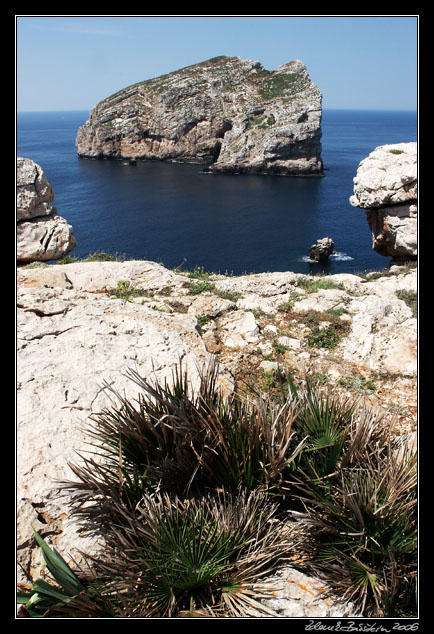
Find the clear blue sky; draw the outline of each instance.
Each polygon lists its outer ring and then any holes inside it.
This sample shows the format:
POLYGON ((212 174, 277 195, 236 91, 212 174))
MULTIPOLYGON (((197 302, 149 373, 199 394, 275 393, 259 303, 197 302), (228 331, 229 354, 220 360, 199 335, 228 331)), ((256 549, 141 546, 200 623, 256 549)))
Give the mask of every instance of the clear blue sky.
POLYGON ((16 15, 16 95, 18 111, 60 110, 89 110, 100 100, 129 85, 220 55, 236 56, 260 61, 268 71, 292 59, 300 59, 306 64, 310 77, 323 92, 323 108, 416 110, 418 103, 418 16, 34 16, 16 15))

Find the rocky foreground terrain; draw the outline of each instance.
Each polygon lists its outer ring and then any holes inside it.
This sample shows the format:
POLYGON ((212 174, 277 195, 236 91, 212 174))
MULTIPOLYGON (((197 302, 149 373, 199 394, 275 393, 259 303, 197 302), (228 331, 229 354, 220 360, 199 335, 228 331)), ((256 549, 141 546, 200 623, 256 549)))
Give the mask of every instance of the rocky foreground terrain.
POLYGON ((78 131, 76 143, 79 156, 89 158, 114 158, 205 163, 212 172, 271 173, 303 175, 322 175, 321 140, 322 94, 311 81, 305 66, 300 60, 288 62, 271 71, 266 70, 260 62, 233 57, 219 56, 156 78, 140 82, 124 89, 98 103, 91 111, 88 121, 78 131))
MULTIPOLYGON (((181 358, 195 382, 200 365, 215 355, 221 363, 221 382, 223 389, 253 385, 265 394, 272 389, 281 368, 300 380, 309 376, 324 386, 355 397, 366 398, 369 404, 389 411, 397 435, 416 430, 417 323, 415 313, 417 270, 401 268, 366 278, 348 274, 315 277, 287 272, 229 277, 169 270, 149 261, 87 262, 18 269, 17 438, 18 480, 18 553, 21 575, 37 576, 41 559, 31 540, 33 526, 64 554, 96 549, 96 542, 87 537, 69 516, 66 502, 57 495, 56 481, 72 478, 67 462, 76 462, 88 439, 85 430, 90 415, 111 404, 104 382, 135 399, 137 387, 124 374, 130 367, 145 377, 170 378, 171 371, 181 358)), ((344 616, 350 609, 329 597, 321 584, 290 568, 282 572, 274 606, 280 616, 344 616)))

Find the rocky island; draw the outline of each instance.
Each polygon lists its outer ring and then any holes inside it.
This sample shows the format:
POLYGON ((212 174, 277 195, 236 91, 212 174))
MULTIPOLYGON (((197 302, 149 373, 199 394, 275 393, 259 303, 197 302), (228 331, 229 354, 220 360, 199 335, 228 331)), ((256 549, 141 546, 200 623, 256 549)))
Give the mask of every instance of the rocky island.
POLYGON ((98 103, 92 110, 88 120, 78 131, 76 143, 79 157, 145 160, 162 160, 206 164, 211 172, 292 174, 293 175, 321 175, 323 170, 321 155, 322 94, 310 79, 305 65, 299 60, 288 62, 271 71, 266 70, 260 62, 232 57, 220 56, 155 78, 140 82, 124 89, 98 103))

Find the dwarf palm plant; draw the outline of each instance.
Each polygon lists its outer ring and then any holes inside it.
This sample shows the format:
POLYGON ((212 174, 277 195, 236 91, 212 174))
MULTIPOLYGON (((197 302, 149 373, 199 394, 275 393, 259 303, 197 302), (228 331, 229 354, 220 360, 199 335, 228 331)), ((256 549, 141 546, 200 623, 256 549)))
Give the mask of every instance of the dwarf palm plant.
POLYGON ((340 469, 339 473, 326 483, 312 487, 302 485, 307 514, 307 521, 314 530, 316 539, 312 542, 311 559, 312 569, 323 577, 347 599, 354 601, 361 610, 377 616, 394 616, 401 610, 408 610, 414 617, 415 609, 415 592, 417 568, 417 520, 416 497, 417 482, 415 454, 410 452, 397 454, 390 445, 385 449, 379 448, 377 454, 366 455, 365 460, 340 469))
POLYGON ((120 510, 121 517, 108 536, 103 558, 94 558, 95 569, 100 575, 111 577, 110 588, 113 593, 120 595, 130 617, 152 616, 221 615, 228 610, 233 616, 247 615, 253 609, 263 613, 267 609, 255 600, 256 587, 261 576, 270 572, 279 560, 290 552, 293 544, 291 530, 274 519, 276 507, 264 495, 246 492, 239 492, 235 495, 222 493, 184 499, 165 493, 144 496, 134 514, 125 509, 120 510))
POLYGON ((41 583, 23 598, 29 609, 71 610, 74 616, 83 608, 92 616, 102 609, 109 616, 186 616, 253 615, 262 607, 257 603, 258 581, 295 547, 289 523, 283 521, 283 502, 306 507, 301 528, 308 527, 310 540, 302 545, 312 571, 369 615, 396 615, 413 610, 416 579, 416 468, 414 454, 393 452, 388 422, 365 407, 324 394, 310 383, 300 389, 289 376, 289 391, 281 402, 264 400, 259 394, 223 394, 219 388, 218 366, 213 363, 201 372, 199 389, 194 390, 181 364, 176 367, 171 381, 152 383, 130 370, 129 377, 141 388, 136 402, 117 395, 115 406, 93 416, 89 432, 92 452, 81 457, 82 463, 70 465, 77 479, 63 484, 63 491, 72 494, 72 510, 96 529, 104 528, 105 550, 91 559, 91 575, 74 578, 60 565, 60 582, 67 581, 69 587, 53 588, 41 583))
POLYGON ((308 380, 304 387, 297 387, 291 377, 289 376, 290 396, 298 405, 298 412, 293 424, 293 428, 297 438, 305 439, 303 450, 294 464, 299 474, 303 473, 306 479, 314 481, 334 473, 343 455, 344 448, 350 437, 351 426, 356 409, 356 403, 344 400, 338 396, 323 395, 319 387, 314 385, 308 380))
POLYGON ((77 478, 75 482, 64 483, 63 489, 71 492, 75 511, 94 518, 100 523, 104 518, 110 522, 111 509, 121 504, 133 508, 144 494, 157 488, 185 494, 190 491, 221 487, 230 492, 242 487, 252 490, 278 491, 288 472, 291 464, 303 447, 303 437, 295 443, 292 425, 297 413, 298 404, 289 400, 280 405, 257 400, 249 401, 235 393, 224 397, 217 384, 218 368, 214 363, 202 373, 199 391, 194 392, 180 365, 176 367, 172 383, 152 384, 132 371, 128 374, 142 389, 136 404, 118 395, 119 405, 94 416, 90 432, 93 444, 98 447, 98 456, 82 456, 82 464, 70 465, 77 478))

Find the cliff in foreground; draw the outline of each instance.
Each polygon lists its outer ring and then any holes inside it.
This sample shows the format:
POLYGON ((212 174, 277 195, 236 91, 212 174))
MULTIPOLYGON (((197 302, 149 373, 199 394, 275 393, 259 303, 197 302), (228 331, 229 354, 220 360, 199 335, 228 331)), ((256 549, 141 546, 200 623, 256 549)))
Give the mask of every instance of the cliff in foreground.
POLYGON ((79 157, 179 161, 210 165, 210 171, 217 172, 290 174, 295 175, 318 175, 322 174, 321 141, 322 95, 316 85, 311 82, 305 65, 299 60, 288 62, 271 71, 265 70, 260 62, 232 57, 220 56, 128 87, 103 100, 92 109, 88 120, 78 131, 76 142, 79 157))

